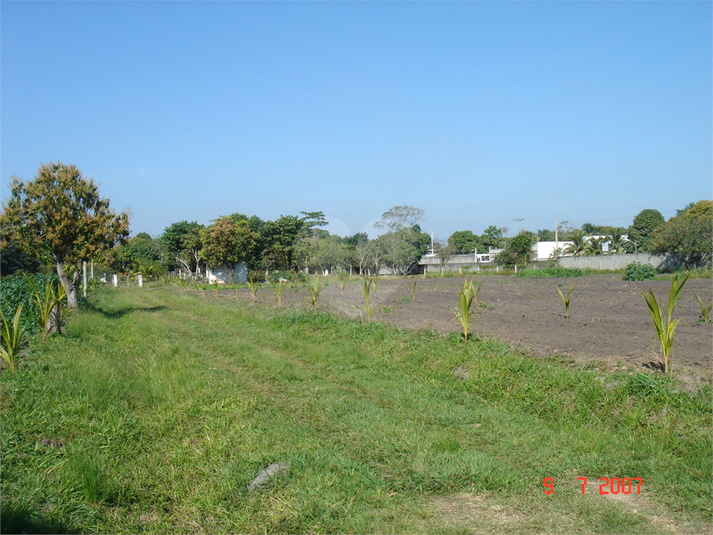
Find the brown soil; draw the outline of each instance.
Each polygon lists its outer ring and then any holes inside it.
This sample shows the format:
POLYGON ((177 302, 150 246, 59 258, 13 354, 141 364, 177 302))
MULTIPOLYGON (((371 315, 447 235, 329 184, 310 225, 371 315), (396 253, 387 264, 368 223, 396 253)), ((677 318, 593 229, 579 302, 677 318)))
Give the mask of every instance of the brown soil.
MULTIPOLYGON (((670 281, 623 282, 620 275, 592 275, 579 278, 553 278, 523 279, 511 276, 477 278, 483 284, 478 297, 479 307, 472 329, 477 336, 503 340, 520 346, 532 355, 540 357, 559 356, 572 361, 630 369, 658 367, 659 346, 653 341, 653 330, 647 306, 640 292, 652 289, 662 307, 667 304, 670 281), (571 296, 570 317, 565 319, 563 304, 557 291, 558 286, 565 296, 570 284, 575 284, 571 296)), ((405 279, 380 279, 372 303, 376 308, 373 321, 382 321, 407 329, 428 329, 438 332, 460 332, 460 325, 453 313, 459 291, 463 284, 463 278, 405 279), (412 301, 412 289, 416 280, 416 299, 412 301)), ((699 295, 704 303, 710 303, 713 296, 713 287, 710 279, 689 279, 684 288, 673 316, 681 319, 670 361, 671 369, 688 382, 709 381, 712 375, 713 345, 713 325, 699 323, 700 307, 694 296, 699 295)), ((341 293, 338 283, 332 282, 319 296, 319 307, 357 318, 361 313, 354 305, 363 306, 362 284, 350 282, 341 293)), ((306 288, 296 292, 286 287, 283 297, 286 304, 305 303, 306 288)), ((259 299, 266 303, 274 302, 268 290, 262 290, 259 299)))

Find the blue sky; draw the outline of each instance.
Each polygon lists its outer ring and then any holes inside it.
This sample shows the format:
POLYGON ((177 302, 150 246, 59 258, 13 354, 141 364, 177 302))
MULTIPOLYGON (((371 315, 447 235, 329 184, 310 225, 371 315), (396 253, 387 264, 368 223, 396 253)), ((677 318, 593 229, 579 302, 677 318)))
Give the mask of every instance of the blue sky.
POLYGON ((367 230, 390 206, 408 204, 427 210, 423 228, 444 239, 457 230, 480 232, 491 224, 517 230, 519 217, 525 229, 553 228, 554 218, 578 226, 585 222, 627 226, 641 209, 657 208, 668 218, 689 202, 712 198, 712 2, 286 2, 0 2, 0 38, 0 182, 5 200, 11 176, 32 180, 40 164, 59 160, 77 165, 86 176, 94 178, 115 209, 132 208, 132 231, 158 235, 171 223, 186 219, 204 223, 235 211, 272 220, 284 214, 321 210, 330 217, 329 231, 341 235, 367 230))

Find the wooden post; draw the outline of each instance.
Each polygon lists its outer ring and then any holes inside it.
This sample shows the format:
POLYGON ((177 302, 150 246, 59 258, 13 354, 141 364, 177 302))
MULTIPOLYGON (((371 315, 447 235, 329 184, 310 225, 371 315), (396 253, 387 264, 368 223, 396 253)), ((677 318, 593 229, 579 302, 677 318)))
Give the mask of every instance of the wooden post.
POLYGON ((117 274, 113 274, 112 277, 112 281, 113 287, 118 287, 118 278, 117 274))

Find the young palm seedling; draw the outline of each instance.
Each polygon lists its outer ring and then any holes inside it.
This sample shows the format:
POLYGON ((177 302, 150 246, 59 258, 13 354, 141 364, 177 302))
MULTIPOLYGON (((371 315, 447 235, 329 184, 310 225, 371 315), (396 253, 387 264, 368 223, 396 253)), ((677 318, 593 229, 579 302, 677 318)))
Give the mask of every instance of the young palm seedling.
POLYGON ((464 283, 464 287, 459 291, 459 297, 458 306, 454 309, 454 313, 460 322, 463 330, 464 341, 467 342, 469 334, 469 329, 474 319, 475 311, 471 309, 473 303, 477 303, 478 292, 480 291, 481 283, 474 285, 473 282, 466 279, 464 283))
POLYGON ((23 331, 20 319, 22 308, 21 303, 16 310, 12 323, 10 325, 0 309, 0 317, 2 321, 0 328, 0 340, 2 343, 0 346, 0 357, 8 364, 10 371, 14 372, 16 368, 16 359, 22 340, 23 331))
POLYGON ((713 303, 711 303, 707 306, 704 305, 701 299, 698 295, 694 295, 699 304, 701 311, 701 313, 699 321, 708 324, 713 323, 710 316, 711 310, 713 307, 713 303))
POLYGON ((564 317, 568 319, 570 315, 569 309, 570 305, 570 296, 573 289, 573 284, 571 284, 565 297, 558 287, 557 290, 563 303, 565 310, 564 317))
POLYGON ((316 309, 317 300, 319 295, 324 287, 321 280, 317 277, 307 275, 307 282, 309 291, 309 295, 305 297, 311 304, 316 309))
POLYGON ((363 284, 363 292, 365 303, 364 308, 353 305, 353 306, 365 314, 367 322, 371 323, 372 316, 374 311, 373 307, 370 306, 370 294, 372 283, 376 288, 376 282, 373 277, 365 277, 363 284))
POLYGON ((30 287, 32 294, 32 298, 38 309, 38 326, 44 341, 49 333, 60 330, 60 310, 61 302, 66 296, 64 288, 61 284, 55 285, 54 281, 48 281, 45 286, 43 296, 39 291, 34 280, 24 274, 25 279, 30 287))
POLYGON ((250 289, 253 302, 257 301, 256 300, 256 295, 258 290, 260 286, 259 282, 256 282, 254 278, 249 278, 247 282, 248 288, 250 289))
POLYGON ((282 293, 286 284, 288 280, 281 278, 271 279, 269 281, 276 300, 278 306, 282 306, 282 293))
POLYGON ((655 332, 655 338, 659 341, 664 360, 664 371, 667 375, 669 371, 669 358, 675 338, 676 325, 681 321, 673 319, 673 314, 676 303, 680 296, 681 291, 689 275, 686 275, 679 284, 678 275, 675 275, 672 281, 669 296, 667 315, 665 316, 650 288, 648 297, 642 290, 642 293, 648 306, 655 332))
POLYGON ((412 288, 412 302, 415 302, 417 280, 414 280, 412 288))
POLYGON ((219 282, 217 277, 213 279, 212 283, 213 289, 216 293, 216 297, 220 295, 220 287, 219 282))

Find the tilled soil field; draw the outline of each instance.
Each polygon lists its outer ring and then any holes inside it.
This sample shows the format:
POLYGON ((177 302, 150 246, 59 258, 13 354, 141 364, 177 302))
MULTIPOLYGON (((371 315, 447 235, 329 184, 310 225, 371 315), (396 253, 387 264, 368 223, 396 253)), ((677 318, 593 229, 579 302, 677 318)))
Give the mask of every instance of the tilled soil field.
MULTIPOLYGON (((653 339, 653 330, 647 306, 641 292, 652 289, 661 306, 667 306, 670 280, 638 282, 622 281, 620 275, 591 275, 578 278, 548 278, 528 279, 511 276, 476 278, 482 285, 478 298, 479 304, 472 330, 478 336, 495 338, 515 344, 537 357, 559 356, 574 362, 585 362, 609 368, 620 367, 630 370, 657 367, 659 348, 653 339), (556 288, 566 294, 570 284, 575 285, 571 295, 570 318, 564 318, 564 307, 556 288)), ((461 327, 453 312, 464 278, 411 278, 407 279, 380 279, 372 303, 376 308, 373 319, 408 329, 428 329, 439 332, 459 332, 461 327), (416 284, 415 302, 412 298, 414 280, 416 284)), ((671 369, 687 382, 710 381, 713 374, 713 325, 699 323, 700 307, 694 296, 698 294, 706 305, 713 299, 713 286, 710 279, 689 279, 684 287, 674 317, 681 318, 670 362, 671 369)), ((318 307, 351 317, 358 317, 362 313, 354 306, 363 306, 362 285, 354 282, 347 284, 342 294, 337 283, 332 282, 320 295, 318 307)), ((296 292, 286 287, 283 297, 286 305, 303 303, 307 290, 303 288, 296 292)), ((258 296, 263 303, 274 302, 269 290, 263 289, 258 296)))

